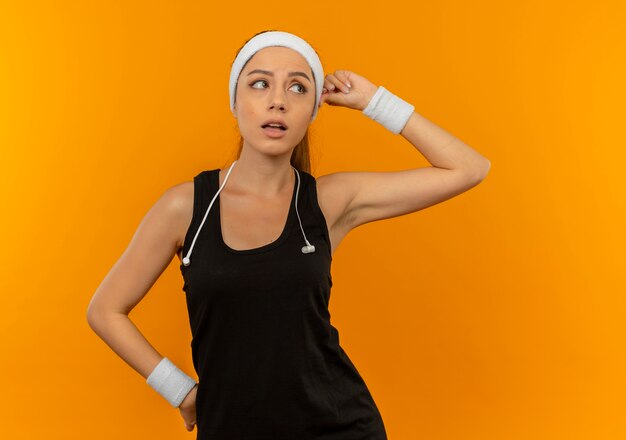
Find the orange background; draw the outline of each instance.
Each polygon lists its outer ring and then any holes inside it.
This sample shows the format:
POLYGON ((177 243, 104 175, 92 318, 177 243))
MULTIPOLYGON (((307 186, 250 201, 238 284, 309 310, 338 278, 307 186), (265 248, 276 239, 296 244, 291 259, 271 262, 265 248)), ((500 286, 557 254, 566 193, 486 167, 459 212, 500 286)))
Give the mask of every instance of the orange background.
MULTIPOLYGON (((446 202, 409 215, 363 225, 349 233, 334 254, 331 314, 342 344, 365 379, 383 415, 390 439, 626 439, 625 270, 624 124, 626 36, 622 1, 439 1, 435 2, 317 3, 239 1, 220 6, 206 2, 158 2, 4 1, 0 7, 0 118, 2 226, 5 249, 2 266, 0 438, 11 439, 188 439, 181 416, 87 326, 86 307, 97 286, 125 249, 144 214, 166 189, 206 169, 224 167, 236 147, 236 124, 228 106, 228 75, 237 49, 255 33, 269 28, 290 31, 308 40, 319 53, 327 74, 337 69, 353 70, 415 105, 415 110, 473 147, 491 161, 490 175, 478 186, 446 202)), ((336 171, 391 171, 430 165, 411 144, 354 110, 325 106, 311 127, 314 177, 336 171)), ((130 317, 154 347, 193 377, 189 330, 177 257, 130 317)))

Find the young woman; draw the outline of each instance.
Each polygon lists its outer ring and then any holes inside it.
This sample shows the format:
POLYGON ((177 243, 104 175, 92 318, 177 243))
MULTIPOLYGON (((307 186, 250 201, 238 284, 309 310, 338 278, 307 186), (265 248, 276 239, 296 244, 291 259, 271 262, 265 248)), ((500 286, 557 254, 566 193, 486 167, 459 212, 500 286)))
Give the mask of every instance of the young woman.
POLYGON ((383 421, 367 386, 339 342, 339 334, 330 321, 328 307, 332 282, 330 271, 333 252, 349 231, 364 223, 412 213, 462 193, 482 181, 491 167, 488 160, 459 140, 413 111, 415 107, 356 73, 341 69, 325 76, 317 52, 303 39, 287 32, 267 31, 254 35, 239 51, 231 69, 230 85, 231 107, 242 136, 238 157, 226 170, 217 168, 200 172, 193 180, 169 188, 145 216, 129 246, 94 294, 88 312, 88 322, 99 336, 173 406, 179 409, 188 431, 197 426, 198 440, 268 439, 382 440, 387 438, 383 421), (311 175, 308 151, 308 128, 323 103, 358 110, 396 134, 401 134, 427 158, 433 166, 394 172, 337 172, 315 178, 311 175), (180 259, 192 335, 192 355, 198 383, 154 349, 127 317, 168 265, 175 254, 180 259))

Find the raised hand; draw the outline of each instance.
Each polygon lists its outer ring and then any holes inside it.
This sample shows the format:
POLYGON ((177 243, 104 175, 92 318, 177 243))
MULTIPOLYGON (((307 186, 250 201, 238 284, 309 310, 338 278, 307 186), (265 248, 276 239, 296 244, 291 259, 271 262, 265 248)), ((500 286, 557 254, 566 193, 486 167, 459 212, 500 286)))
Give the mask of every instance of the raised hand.
POLYGON ((332 106, 341 106, 362 111, 367 105, 372 97, 376 92, 378 87, 362 76, 354 72, 347 70, 335 70, 335 72, 325 76, 324 85, 319 105, 322 106, 324 102, 332 106))

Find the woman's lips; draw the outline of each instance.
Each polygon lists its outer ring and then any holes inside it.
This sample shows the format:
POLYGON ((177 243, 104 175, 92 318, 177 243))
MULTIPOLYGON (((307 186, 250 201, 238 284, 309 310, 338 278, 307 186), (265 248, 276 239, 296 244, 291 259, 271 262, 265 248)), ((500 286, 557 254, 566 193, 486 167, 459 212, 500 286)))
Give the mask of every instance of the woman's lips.
POLYGON ((275 138, 280 138, 284 136, 286 132, 286 130, 265 126, 267 127, 262 128, 264 132, 268 137, 275 138))

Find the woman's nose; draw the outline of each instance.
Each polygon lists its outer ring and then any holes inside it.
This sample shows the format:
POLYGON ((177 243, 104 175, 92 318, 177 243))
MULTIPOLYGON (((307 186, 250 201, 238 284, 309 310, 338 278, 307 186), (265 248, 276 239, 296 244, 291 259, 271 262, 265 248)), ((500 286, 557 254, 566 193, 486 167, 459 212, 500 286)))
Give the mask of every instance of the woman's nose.
POLYGON ((271 104, 270 108, 278 107, 282 110, 284 110, 284 104, 282 102, 284 101, 275 101, 271 104))
POLYGON ((274 89, 276 90, 271 96, 271 108, 278 107, 281 109, 284 109, 285 105, 286 96, 284 91, 279 89, 274 89))

